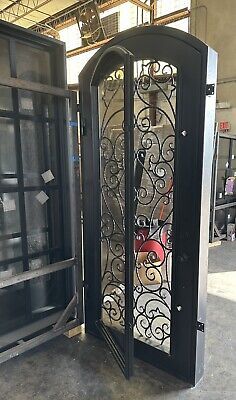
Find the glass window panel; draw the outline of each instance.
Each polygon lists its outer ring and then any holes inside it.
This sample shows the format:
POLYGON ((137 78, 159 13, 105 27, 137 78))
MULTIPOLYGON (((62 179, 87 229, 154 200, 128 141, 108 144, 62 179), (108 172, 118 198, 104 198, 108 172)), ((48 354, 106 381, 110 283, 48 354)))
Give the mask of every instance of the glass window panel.
POLYGON ((18 257, 22 255, 22 248, 21 243, 21 239, 20 237, 18 238, 14 238, 2 240, 0 240, 0 261, 18 257))
MULTIPOLYGON (((236 139, 232 140, 232 156, 231 165, 233 170, 235 170, 236 170, 236 139)), ((232 171, 234 172, 236 171, 232 171)))
POLYGON ((224 197, 226 177, 226 173, 228 168, 229 168, 229 152, 230 140, 226 138, 220 138, 219 141, 218 163, 217 170, 217 194, 223 197, 224 197))
POLYGON ((134 237, 135 263, 134 286, 134 334, 135 338, 161 350, 170 353, 172 292, 172 280, 173 216, 174 208, 173 199, 175 187, 175 148, 176 114, 177 77, 178 71, 176 67, 161 60, 142 61, 139 75, 137 75, 134 96, 134 147, 135 155, 134 159, 135 195, 135 233, 134 237))
POLYGON ((12 89, 8 87, 2 86, 0 86, 0 110, 6 111, 10 111, 13 109, 12 96, 12 89))
MULTIPOLYGON (((23 264, 20 260, 20 262, 12 263, 7 263, 7 262, 3 265, 0 266, 0 279, 4 279, 9 278, 12 276, 19 274, 23 272, 23 264)), ((1 243, 0 241, 0 245, 1 247, 1 243)))
POLYGON ((54 177, 48 184, 51 185, 57 183, 57 164, 58 166, 57 157, 58 156, 57 149, 56 137, 55 128, 55 124, 53 123, 45 123, 46 140, 46 144, 48 151, 48 165, 54 177))
POLYGON ((29 254, 36 253, 47 250, 48 248, 48 234, 45 232, 38 232, 36 233, 32 233, 29 235, 28 236, 28 250, 29 254))
POLYGON ((20 43, 16 43, 16 51, 17 73, 18 78, 30 81, 37 82, 45 84, 51 84, 50 54, 46 51, 24 44, 20 43))
POLYGON ((25 90, 18 90, 19 102, 19 109, 20 113, 28 115, 31 115, 42 116, 46 118, 53 118, 54 116, 54 97, 49 95, 43 94, 38 93, 25 90))
MULTIPOLYGON (((134 338, 166 352, 170 353, 171 318, 171 298, 172 252, 173 238, 172 234, 174 177, 175 159, 176 89, 177 68, 160 60, 150 61, 140 61, 134 68, 137 73, 135 82, 134 105, 134 125, 135 195, 135 217, 134 252, 135 263, 134 278, 134 338)), ((125 186, 124 173, 125 169, 124 94, 122 69, 120 69, 100 82, 98 90, 100 146, 101 220, 101 295, 102 319, 105 325, 113 332, 119 331, 123 332, 125 323, 125 275, 126 271, 125 248, 125 228, 124 224, 125 206, 125 186)))
POLYGON ((5 39, 1 38, 0 39, 0 50, 1 48, 0 57, 0 64, 1 76, 8 77, 10 76, 10 68, 9 49, 9 41, 5 39))
POLYGON ((31 191, 29 192, 25 192, 25 204, 26 216, 27 232, 31 233, 30 232, 45 228, 47 227, 47 207, 46 203, 42 204, 37 200, 36 196, 38 195, 39 191, 31 191))
POLYGON ((45 170, 44 156, 43 147, 43 139, 42 124, 36 123, 32 121, 28 120, 23 120, 20 122, 21 140, 22 154, 23 170, 24 180, 24 184, 28 186, 38 186, 43 184, 43 180, 41 175, 45 170))
MULTIPOLYGON (((48 311, 53 308, 52 305, 48 304, 48 282, 50 286, 50 281, 51 277, 50 274, 35 279, 31 281, 30 285, 31 289, 31 305, 33 314, 38 314, 43 312, 48 311)), ((45 266, 50 263, 48 256, 41 256, 43 257, 36 258, 29 261, 29 270, 36 270, 45 266)))
POLYGON ((49 190, 48 193, 50 205, 50 210, 51 216, 50 214, 51 228, 50 233, 51 235, 50 240, 51 238, 51 242, 50 246, 53 247, 58 247, 61 245, 62 241, 61 237, 62 233, 62 221, 60 211, 60 204, 59 191, 57 190, 49 190))
POLYGON ((18 193, 12 192, 10 193, 0 193, 0 236, 3 235, 15 233, 19 233, 20 231, 20 215, 19 206, 18 193))
MULTIPOLYGON (((30 283, 32 315, 33 313, 34 318, 42 318, 46 313, 55 312, 55 310, 64 307, 65 303, 65 287, 63 283, 65 279, 65 271, 60 271, 55 273, 50 274, 34 279, 30 283)), ((49 257, 46 255, 41 257, 29 260, 29 264, 30 270, 33 270, 41 268, 49 263, 49 257)))
POLYGON ((17 170, 16 163, 16 155, 15 140, 14 123, 12 119, 4 118, 0 118, 0 184, 9 185, 18 183, 15 176, 17 170))
MULTIPOLYGON (((25 287, 24 283, 19 283, 0 290, 0 305, 1 303, 0 312, 0 335, 4 334, 20 327, 25 323, 27 317, 26 312, 26 294, 25 287)), ((10 264, 0 267, 0 279, 6 278, 23 272, 23 265, 21 261, 16 263, 10 264)))
POLYGON ((46 123, 43 125, 30 120, 22 120, 20 123, 23 170, 24 178, 24 184, 27 186, 40 186, 45 183, 42 174, 49 171, 50 176, 50 180, 46 182, 47 185, 55 185, 57 178, 57 146, 55 136, 55 127, 53 123, 46 123))
POLYGON ((228 161, 229 153, 230 140, 226 138, 220 138, 219 143, 219 157, 220 161, 221 159, 225 160, 226 158, 228 161))

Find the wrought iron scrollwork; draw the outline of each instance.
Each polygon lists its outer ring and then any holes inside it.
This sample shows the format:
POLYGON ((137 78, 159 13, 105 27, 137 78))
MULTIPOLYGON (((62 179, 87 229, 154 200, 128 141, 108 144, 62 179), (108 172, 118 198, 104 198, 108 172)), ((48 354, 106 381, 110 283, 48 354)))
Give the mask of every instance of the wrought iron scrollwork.
POLYGON ((100 99, 99 105, 100 109, 100 158, 101 162, 100 167, 101 171, 100 175, 101 185, 101 229, 102 287, 102 303, 103 317, 105 321, 113 326, 116 322, 120 327, 124 326, 124 316, 125 310, 124 297, 125 252, 124 241, 125 237, 124 218, 124 178, 125 174, 124 161, 124 131, 123 127, 124 109, 124 102, 123 97, 124 91, 123 82, 123 69, 120 68, 104 79, 99 89, 100 99))
POLYGON ((136 245, 135 264, 134 311, 134 331, 137 339, 148 341, 151 345, 160 347, 165 351, 170 351, 171 293, 172 241, 173 192, 174 168, 175 118, 176 70, 172 65, 155 60, 146 62, 142 62, 139 74, 135 81, 135 99, 137 106, 135 112, 135 149, 136 163, 140 163, 138 155, 141 151, 145 152, 145 159, 139 167, 142 176, 140 186, 136 188, 136 226, 135 241, 136 245))
MULTIPOLYGON (((175 122, 176 117, 175 110, 176 79, 177 71, 172 65, 155 60, 145 62, 137 61, 136 65, 138 72, 134 80, 134 136, 135 152, 134 156, 135 164, 135 226, 134 239, 135 255, 134 278, 134 334, 137 339, 147 341, 150 345, 157 346, 168 352, 170 347, 171 297, 172 237, 173 201, 174 166, 175 122)), ((101 215, 102 277, 102 306, 104 320, 115 328, 122 328, 124 324, 125 309, 124 298, 125 239, 124 216, 125 201, 124 184, 125 171, 124 162, 124 105, 123 101, 124 95, 123 69, 119 69, 104 80, 100 86, 100 132, 101 188, 102 208, 101 215)))

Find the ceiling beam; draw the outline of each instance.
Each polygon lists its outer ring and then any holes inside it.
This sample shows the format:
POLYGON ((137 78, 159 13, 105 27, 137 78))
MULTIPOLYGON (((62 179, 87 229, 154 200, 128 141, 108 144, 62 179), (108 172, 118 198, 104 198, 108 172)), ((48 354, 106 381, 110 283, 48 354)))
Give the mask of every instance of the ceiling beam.
MULTIPOLYGON (((60 30, 70 26, 76 23, 76 19, 75 14, 79 7, 78 3, 69 7, 64 10, 59 12, 53 16, 42 21, 41 20, 41 24, 45 25, 45 29, 37 26, 38 25, 34 25, 30 28, 40 33, 51 34, 50 27, 54 29, 60 30)), ((110 0, 102 2, 98 5, 99 12, 102 12, 128 2, 130 2, 143 9, 150 12, 151 7, 144 3, 140 0, 110 0)))
POLYGON ((148 5, 140 0, 107 0, 109 1, 105 2, 99 6, 99 10, 102 12, 103 12, 110 9, 111 8, 118 6, 127 2, 130 2, 135 5, 145 10, 150 12, 152 8, 148 5))
POLYGON ((190 11, 187 7, 182 9, 181 9, 165 15, 157 18, 154 18, 153 23, 153 24, 158 25, 166 25, 177 21, 188 17, 190 16, 190 11))
POLYGON ((36 11, 47 16, 50 15, 39 10, 41 7, 51 2, 52 0, 22 0, 14 1, 10 0, 13 4, 0 11, 0 18, 8 22, 14 23, 32 12, 36 11), (27 5, 25 2, 27 1, 27 5))
POLYGON ((91 44, 92 45, 83 46, 67 51, 66 54, 67 58, 73 57, 77 55, 79 55, 88 51, 93 50, 91 49, 96 49, 100 47, 105 44, 113 38, 111 37, 109 38, 107 38, 95 43, 91 44))

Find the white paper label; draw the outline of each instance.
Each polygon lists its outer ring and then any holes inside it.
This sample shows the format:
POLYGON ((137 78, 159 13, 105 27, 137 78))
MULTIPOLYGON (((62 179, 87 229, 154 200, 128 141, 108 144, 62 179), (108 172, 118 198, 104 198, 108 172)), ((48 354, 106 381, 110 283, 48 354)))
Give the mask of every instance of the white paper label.
POLYGON ((16 206, 15 201, 14 199, 9 199, 11 200, 6 200, 2 202, 3 206, 3 210, 4 212, 8 212, 16 210, 16 206))
POLYGON ((54 175, 52 173, 50 169, 46 171, 42 174, 41 175, 45 183, 47 183, 53 180, 54 179, 54 175))
POLYGON ((22 109, 27 110, 33 110, 33 102, 31 98, 22 97, 21 100, 21 105, 22 109))
POLYGON ((40 192, 35 196, 38 201, 42 204, 46 203, 49 198, 45 192, 43 191, 40 192))
POLYGON ((5 279, 9 278, 13 276, 13 271, 14 270, 10 269, 5 271, 0 271, 0 277, 1 279, 5 279))

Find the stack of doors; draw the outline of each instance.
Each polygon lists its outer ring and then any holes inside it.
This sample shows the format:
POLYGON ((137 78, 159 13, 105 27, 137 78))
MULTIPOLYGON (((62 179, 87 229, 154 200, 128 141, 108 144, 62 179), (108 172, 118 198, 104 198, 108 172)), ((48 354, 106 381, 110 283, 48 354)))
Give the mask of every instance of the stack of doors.
POLYGON ((67 98, 70 94, 66 91, 65 64, 65 51, 64 44, 1 22, 0 27, 0 161, 0 280, 1 284, 0 295, 0 345, 1 353, 22 339, 50 326, 56 322, 67 305, 75 289, 72 277, 72 270, 65 270, 61 264, 60 271, 44 274, 44 267, 71 258, 73 254, 71 239, 70 194, 71 181, 68 160, 67 98), (31 280, 28 276, 36 277, 36 271, 40 271, 37 278, 31 280))

